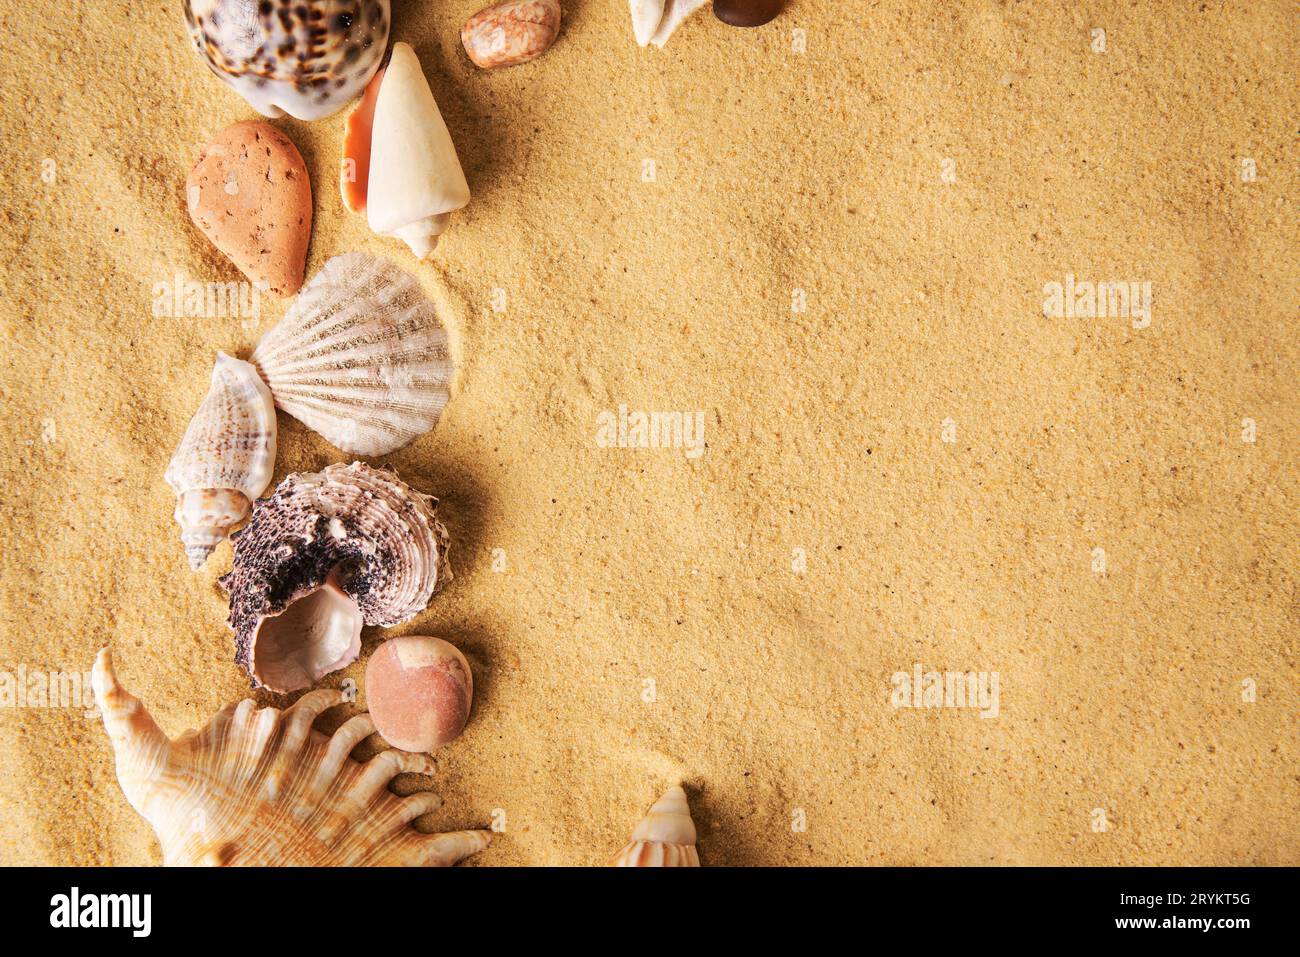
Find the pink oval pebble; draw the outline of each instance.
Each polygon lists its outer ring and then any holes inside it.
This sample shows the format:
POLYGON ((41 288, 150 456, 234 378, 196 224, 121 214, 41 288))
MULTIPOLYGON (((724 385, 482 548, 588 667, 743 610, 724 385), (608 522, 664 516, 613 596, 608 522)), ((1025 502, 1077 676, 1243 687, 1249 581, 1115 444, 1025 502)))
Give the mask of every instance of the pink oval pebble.
POLYGON ((460 734, 468 720, 473 694, 472 674, 465 658, 453 645, 439 638, 426 636, 405 636, 386 641, 371 656, 365 675, 366 702, 378 732, 392 747, 413 752, 430 752, 450 742, 460 734))

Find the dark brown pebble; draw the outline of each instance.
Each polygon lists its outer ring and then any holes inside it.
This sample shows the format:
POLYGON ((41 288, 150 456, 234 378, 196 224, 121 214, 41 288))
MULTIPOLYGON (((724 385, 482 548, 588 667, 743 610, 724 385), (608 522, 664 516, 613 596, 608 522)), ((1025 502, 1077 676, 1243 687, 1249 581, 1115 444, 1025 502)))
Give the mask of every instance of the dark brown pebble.
POLYGON ((756 27, 767 23, 776 17, 784 8, 784 0, 715 0, 713 7, 715 15, 723 22, 736 27, 756 27))

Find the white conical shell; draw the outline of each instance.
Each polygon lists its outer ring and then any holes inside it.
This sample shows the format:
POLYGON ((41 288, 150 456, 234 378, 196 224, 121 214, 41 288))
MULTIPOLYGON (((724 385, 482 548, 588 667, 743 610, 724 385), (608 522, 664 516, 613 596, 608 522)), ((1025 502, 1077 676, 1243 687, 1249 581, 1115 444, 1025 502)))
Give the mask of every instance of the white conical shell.
POLYGON ((700 863, 695 845, 697 836, 684 789, 679 785, 670 788, 651 808, 647 815, 634 830, 630 842, 616 854, 610 865, 617 867, 699 867, 700 863))
POLYGON ((359 252, 331 258, 296 298, 282 320, 262 338, 251 358, 269 385, 275 404, 351 455, 377 456, 392 452, 433 428, 449 397, 453 368, 446 331, 415 278, 388 262, 359 252))
POLYGON ((367 187, 367 220, 372 232, 403 239, 420 259, 433 249, 439 235, 445 230, 450 212, 464 207, 470 201, 470 192, 449 133, 418 60, 409 43, 395 43, 379 89, 374 112, 369 177, 367 187))
POLYGON ((218 352, 208 393, 194 416, 168 466, 165 479, 178 496, 175 515, 192 569, 198 569, 217 545, 249 514, 251 502, 260 496, 272 479, 276 452, 276 417, 271 393, 252 365, 218 352))
POLYGON ((108 649, 102 649, 93 668, 93 691, 115 754, 117 777, 128 802, 148 821, 158 838, 166 865, 352 866, 369 865, 450 865, 489 846, 491 833, 482 829, 429 835, 416 831, 410 823, 440 806, 440 800, 428 791, 398 798, 386 786, 398 773, 431 773, 435 764, 429 756, 388 749, 363 764, 349 757, 354 747, 375 731, 368 713, 351 718, 329 737, 311 728, 320 713, 348 699, 342 690, 314 690, 286 710, 259 709, 250 698, 220 710, 203 730, 168 739, 141 703, 119 685, 108 649))

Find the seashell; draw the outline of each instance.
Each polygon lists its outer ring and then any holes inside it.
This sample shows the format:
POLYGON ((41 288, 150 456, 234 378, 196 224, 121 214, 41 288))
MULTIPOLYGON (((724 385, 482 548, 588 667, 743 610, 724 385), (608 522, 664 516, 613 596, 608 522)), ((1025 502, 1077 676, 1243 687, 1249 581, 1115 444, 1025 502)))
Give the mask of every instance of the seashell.
POLYGON ((450 218, 450 213, 465 206, 470 201, 470 192, 449 133, 418 60, 409 43, 395 43, 375 101, 366 204, 367 222, 373 233, 403 239, 418 258, 424 259, 433 249, 450 218))
POLYGON ((617 867, 699 867, 700 863, 695 844, 697 838, 695 826, 691 817, 686 795, 682 787, 678 785, 671 788, 653 805, 645 818, 637 825, 628 844, 615 855, 609 866, 617 867))
POLYGON ((160 841, 165 865, 276 866, 451 865, 489 846, 491 834, 483 829, 424 835, 410 823, 441 805, 437 796, 425 791, 399 798, 385 787, 399 773, 430 773, 434 765, 430 757, 389 749, 363 764, 349 757, 353 748, 375 730, 367 713, 349 719, 330 737, 313 730, 312 723, 323 711, 347 700, 342 690, 316 690, 305 695, 283 712, 273 708, 257 709, 251 698, 221 709, 204 729, 169 740, 141 703, 119 684, 107 647, 97 655, 92 676, 95 698, 113 747, 119 784, 130 805, 147 820, 160 841))
POLYGON ((634 35, 638 44, 643 47, 651 43, 660 48, 664 46, 671 35, 684 20, 703 6, 705 0, 630 0, 630 7, 633 24, 634 35))
POLYGON ((447 555, 449 535, 436 518, 437 500, 410 488, 389 472, 358 463, 330 465, 319 473, 293 473, 269 497, 255 502, 249 523, 234 539, 233 570, 219 581, 229 592, 229 624, 235 633, 236 659, 257 685, 281 692, 302 689, 358 658, 361 624, 387 626, 407 620, 424 609, 434 594, 452 577, 447 555))
POLYGON ((208 392, 183 437, 166 470, 165 479, 178 496, 174 516, 181 528, 181 537, 192 569, 199 569, 216 546, 227 537, 232 527, 247 518, 253 501, 260 496, 272 479, 276 452, 277 425, 272 396, 255 368, 250 364, 218 352, 208 392))
POLYGON ((388 262, 359 252, 331 258, 289 307, 283 319, 261 339, 251 358, 270 388, 276 405, 314 430, 342 450, 354 455, 379 456, 396 450, 432 428, 448 400, 453 371, 447 336, 434 308, 412 276, 388 262))
POLYGON ((354 213, 365 213, 368 187, 374 108, 385 70, 379 69, 364 90, 358 106, 346 118, 340 173, 340 189, 344 207, 354 213))
POLYGON ((380 65, 387 43, 391 21, 389 0, 185 0, 185 17, 192 44, 214 73, 234 89, 261 114, 275 118, 287 113, 300 120, 314 120, 333 114, 360 93, 380 65))

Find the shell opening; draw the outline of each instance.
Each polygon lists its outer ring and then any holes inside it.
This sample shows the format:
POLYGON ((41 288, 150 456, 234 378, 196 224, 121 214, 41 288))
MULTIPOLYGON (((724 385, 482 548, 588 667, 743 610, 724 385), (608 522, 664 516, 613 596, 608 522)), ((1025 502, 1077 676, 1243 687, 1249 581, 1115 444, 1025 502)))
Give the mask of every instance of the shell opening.
POLYGON ((323 676, 346 666, 359 656, 363 615, 357 603, 339 586, 336 568, 321 586, 308 591, 291 601, 281 613, 263 618, 253 635, 250 670, 255 680, 273 691, 286 692, 310 687, 323 676))

